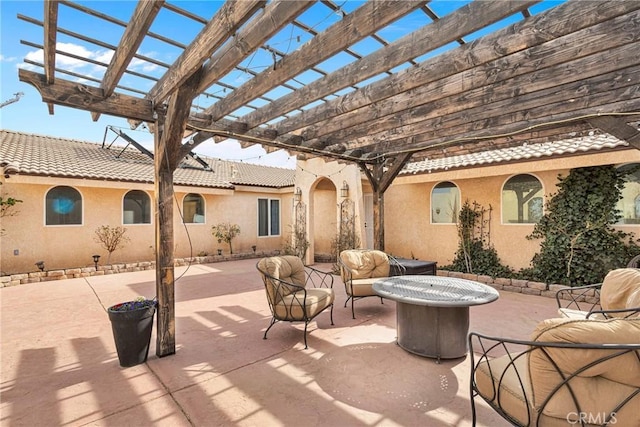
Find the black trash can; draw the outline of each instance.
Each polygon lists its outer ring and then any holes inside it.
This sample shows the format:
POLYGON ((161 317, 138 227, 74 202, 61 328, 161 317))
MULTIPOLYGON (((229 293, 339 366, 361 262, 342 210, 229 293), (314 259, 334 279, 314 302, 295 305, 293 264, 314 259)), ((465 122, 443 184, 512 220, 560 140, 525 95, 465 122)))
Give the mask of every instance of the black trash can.
POLYGON ((154 301, 151 305, 126 310, 122 310, 123 305, 133 306, 134 301, 118 304, 108 308, 108 313, 111 324, 120 365, 123 367, 129 367, 144 363, 147 359, 153 326, 153 320, 156 309, 154 301))

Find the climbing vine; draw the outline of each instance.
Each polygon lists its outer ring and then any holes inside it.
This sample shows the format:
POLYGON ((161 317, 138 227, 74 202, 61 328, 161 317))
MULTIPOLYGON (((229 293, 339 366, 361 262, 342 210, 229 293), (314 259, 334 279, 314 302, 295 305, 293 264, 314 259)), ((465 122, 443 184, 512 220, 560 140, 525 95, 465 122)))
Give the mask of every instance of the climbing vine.
POLYGON ((632 233, 627 233, 613 228, 621 216, 615 207, 622 196, 626 172, 619 172, 613 165, 572 169, 566 177, 559 176, 558 192, 552 195, 545 206, 545 213, 527 239, 541 239, 541 250, 532 259, 531 275, 541 281, 576 286, 601 282, 609 270, 625 266, 628 260, 640 252, 640 248, 637 244, 632 233))
POLYGON ((457 229, 458 237, 458 249, 455 255, 452 265, 441 267, 444 269, 477 274, 489 275, 495 277, 510 277, 513 273, 511 269, 501 264, 496 249, 491 245, 490 236, 490 228, 492 208, 485 208, 476 202, 470 203, 467 199, 462 206, 458 215, 457 229))

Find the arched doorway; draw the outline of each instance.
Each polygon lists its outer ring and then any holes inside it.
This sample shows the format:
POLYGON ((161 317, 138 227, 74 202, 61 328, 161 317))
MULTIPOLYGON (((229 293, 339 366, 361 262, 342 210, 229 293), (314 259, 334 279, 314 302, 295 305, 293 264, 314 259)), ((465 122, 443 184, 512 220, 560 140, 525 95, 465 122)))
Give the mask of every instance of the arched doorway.
POLYGON ((329 179, 322 177, 312 186, 311 197, 311 220, 309 226, 313 236, 312 242, 315 262, 333 262, 335 260, 332 254, 332 242, 336 235, 337 219, 337 189, 333 182, 329 179))

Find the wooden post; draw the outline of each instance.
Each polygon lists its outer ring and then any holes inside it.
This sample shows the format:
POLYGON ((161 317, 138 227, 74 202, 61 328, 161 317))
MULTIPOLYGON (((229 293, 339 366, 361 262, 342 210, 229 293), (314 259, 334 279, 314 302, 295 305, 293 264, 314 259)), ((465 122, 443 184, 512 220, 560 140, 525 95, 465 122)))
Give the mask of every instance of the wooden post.
POLYGON ((373 167, 373 176, 377 184, 378 185, 373 186, 373 216, 374 222, 373 226, 374 240, 374 249, 384 251, 384 190, 381 188, 380 183, 382 178, 383 172, 382 164, 375 164, 373 167))
POLYGON ((371 171, 366 163, 359 163, 359 166, 366 176, 373 190, 373 217, 374 249, 384 251, 385 246, 384 223, 384 194, 386 190, 391 184, 400 171, 411 157, 412 152, 400 154, 391 158, 387 161, 374 164, 371 171))
POLYGON ((164 146, 168 143, 163 140, 163 124, 157 120, 154 138, 155 166, 155 189, 156 215, 155 219, 156 277, 156 294, 158 299, 156 355, 162 357, 175 353, 175 312, 174 267, 173 262, 174 252, 173 205, 174 194, 173 187, 173 171, 168 160, 167 151, 164 146))
POLYGON ((156 216, 156 288, 158 304, 156 355, 160 357, 175 354, 175 277, 173 260, 174 254, 173 203, 174 203, 173 174, 185 152, 182 146, 182 140, 189 115, 191 103, 202 74, 202 68, 183 84, 169 99, 166 117, 157 119, 154 141, 156 216))

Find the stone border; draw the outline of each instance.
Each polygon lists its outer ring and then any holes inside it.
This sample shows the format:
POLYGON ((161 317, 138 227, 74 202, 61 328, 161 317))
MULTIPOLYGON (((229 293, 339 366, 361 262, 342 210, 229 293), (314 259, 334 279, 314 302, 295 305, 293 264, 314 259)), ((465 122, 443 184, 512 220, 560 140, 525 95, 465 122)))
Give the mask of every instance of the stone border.
MULTIPOLYGON (((122 263, 100 266, 96 269, 94 266, 18 274, 0 277, 0 287, 7 287, 25 284, 67 279, 150 270, 155 269, 155 262, 147 261, 143 262, 122 263)), ((492 287, 498 290, 554 298, 557 291, 569 286, 553 284, 548 285, 542 282, 529 281, 518 279, 494 278, 490 276, 441 270, 437 270, 437 276, 452 277, 476 281, 492 287)), ((262 257, 279 255, 281 251, 224 255, 213 255, 200 257, 178 258, 174 260, 174 267, 198 264, 205 264, 244 259, 257 259, 262 257)))
POLYGON ((487 285, 499 290, 524 294, 541 296, 555 299, 557 290, 568 288, 569 286, 554 284, 548 284, 541 282, 531 281, 519 279, 499 278, 494 278, 490 276, 467 273, 456 272, 444 270, 437 270, 437 275, 440 276, 458 278, 476 281, 487 285))
MULTIPOLYGON (((114 274, 139 271, 154 270, 156 265, 155 261, 142 261, 144 262, 121 263, 100 266, 82 267, 54 270, 14 274, 5 276, 0 276, 0 288, 21 285, 21 284, 45 282, 58 280, 114 274)), ((214 255, 198 257, 182 258, 178 258, 174 260, 174 267, 185 266, 191 264, 205 264, 244 259, 259 258, 266 256, 273 256, 279 254, 279 250, 274 252, 247 253, 227 255, 214 255)))

